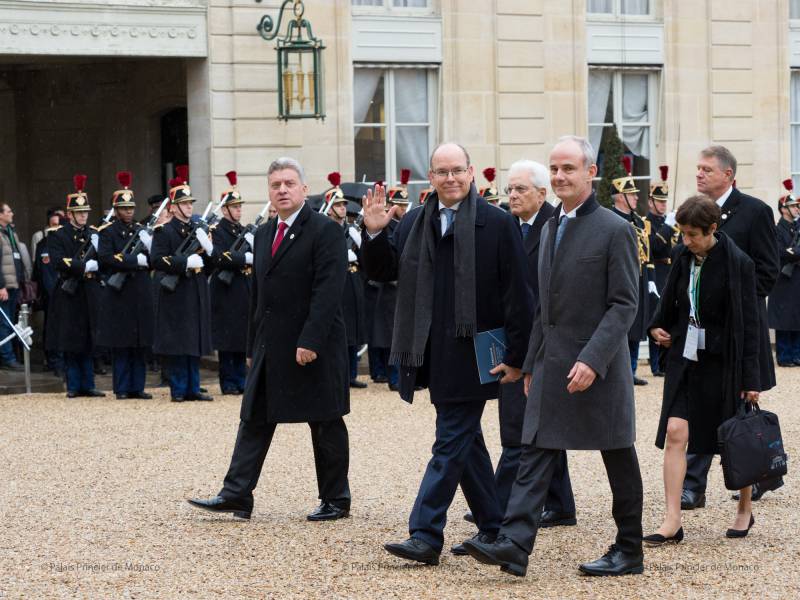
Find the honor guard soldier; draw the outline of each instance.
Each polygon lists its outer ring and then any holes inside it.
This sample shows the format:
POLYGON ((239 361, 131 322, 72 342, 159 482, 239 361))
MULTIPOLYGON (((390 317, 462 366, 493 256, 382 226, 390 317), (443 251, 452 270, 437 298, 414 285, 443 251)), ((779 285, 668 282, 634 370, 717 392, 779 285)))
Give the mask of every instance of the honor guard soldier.
POLYGON ((96 313, 93 308, 100 293, 100 285, 97 278, 99 266, 91 237, 97 234, 97 229, 88 227, 87 222, 91 208, 85 191, 86 175, 78 174, 73 177, 75 192, 68 195, 66 207, 69 222, 49 234, 47 238, 49 258, 59 275, 53 294, 48 321, 47 351, 63 352, 66 377, 67 397, 102 397, 106 395, 95 388, 92 353, 94 345, 95 317, 96 313))
POLYGON ((212 259, 215 269, 210 280, 211 302, 211 327, 213 347, 218 351, 220 387, 224 395, 236 395, 244 392, 246 373, 246 340, 249 298, 251 290, 251 276, 253 260, 252 247, 252 234, 246 232, 240 222, 243 200, 237 185, 237 172, 231 171, 226 174, 230 185, 221 196, 222 219, 212 226, 214 250, 212 259), (237 242, 243 237, 247 238, 246 243, 237 242))
POLYGON ((348 258, 348 274, 343 292, 342 307, 346 330, 350 369, 350 388, 367 388, 367 383, 357 381, 359 356, 358 350, 366 341, 366 330, 364 320, 365 304, 364 293, 364 280, 360 272, 359 258, 361 241, 361 234, 356 227, 349 224, 347 220, 348 200, 340 186, 342 176, 337 172, 332 172, 327 177, 333 187, 325 193, 326 208, 328 215, 342 227, 346 243, 348 258))
MULTIPOLYGON (((653 265, 657 297, 650 305, 650 313, 648 320, 653 316, 670 270, 674 232, 672 227, 666 223, 667 203, 669 196, 669 190, 667 181, 669 168, 665 165, 659 166, 661 181, 651 185, 648 201, 649 212, 646 218, 650 226, 649 240, 651 261, 653 265)), ((663 377, 664 373, 660 366, 660 347, 653 339, 649 339, 649 356, 651 371, 654 376, 663 377)))
POLYGON ((418 202, 419 205, 424 205, 427 199, 431 196, 435 189, 429 187, 420 191, 418 202))
POLYGON ((145 392, 146 374, 146 356, 153 344, 154 330, 154 303, 148 256, 152 240, 147 230, 133 219, 135 208, 134 193, 131 188, 132 176, 129 171, 117 172, 117 180, 121 188, 114 192, 112 198, 115 220, 99 234, 98 260, 105 275, 109 276, 106 282, 102 314, 98 329, 98 342, 101 346, 111 348, 113 369, 113 389, 117 399, 137 398, 152 399, 151 395, 145 392))
POLYGON ((492 167, 483 168, 482 174, 489 184, 486 187, 480 188, 479 193, 490 205, 498 206, 500 198, 498 190, 494 183, 496 176, 496 169, 492 167))
POLYGON ((792 195, 793 183, 790 178, 782 182, 788 193, 779 200, 778 206, 781 217, 777 224, 777 234, 780 252, 781 271, 769 296, 768 309, 769 328, 775 329, 776 357, 778 365, 782 367, 800 366, 800 270, 797 266, 800 260, 800 206, 797 199, 792 195))
POLYGON ((649 237, 650 233, 650 222, 642 219, 636 212, 635 208, 637 203, 639 191, 632 176, 632 160, 630 156, 623 156, 622 161, 627 175, 623 177, 612 180, 612 186, 616 192, 613 197, 614 205, 611 210, 624 219, 630 222, 636 235, 637 249, 639 260, 639 303, 636 317, 629 331, 628 337, 634 385, 647 385, 647 381, 636 377, 640 341, 647 339, 647 327, 650 314, 650 294, 656 292, 654 269, 650 257, 649 237))
POLYGON ((207 233, 192 218, 192 205, 194 201, 188 182, 188 166, 181 165, 176 168, 178 175, 171 183, 173 187, 169 190, 171 221, 154 229, 151 257, 152 267, 161 273, 157 304, 154 354, 166 356, 172 402, 189 400, 214 400, 211 396, 200 390, 199 358, 212 352, 209 284, 203 268, 210 266, 213 245, 207 233), (201 248, 195 252, 184 252, 194 235, 201 248), (166 283, 171 276, 178 281, 172 290, 166 283))

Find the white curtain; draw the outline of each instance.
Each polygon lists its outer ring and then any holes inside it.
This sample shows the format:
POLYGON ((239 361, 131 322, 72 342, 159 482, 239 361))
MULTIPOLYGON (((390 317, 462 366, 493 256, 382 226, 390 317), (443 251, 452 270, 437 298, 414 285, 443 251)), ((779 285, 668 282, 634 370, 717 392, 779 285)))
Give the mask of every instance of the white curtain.
MULTIPOLYGON (((363 123, 372 102, 375 96, 376 91, 383 76, 383 71, 379 69, 354 69, 354 82, 353 87, 354 109, 353 115, 355 124, 363 123)), ((359 129, 357 126, 354 134, 358 134, 359 129)), ((384 99, 379 99, 382 104, 384 99)))
POLYGON ((643 74, 622 75, 622 120, 626 125, 621 133, 623 142, 635 155, 649 158, 649 126, 631 127, 627 124, 647 121, 648 113, 648 76, 643 74))
MULTIPOLYGON (((791 170, 796 173, 800 172, 800 73, 794 71, 791 75, 791 83, 790 96, 791 108, 790 121, 799 125, 791 125, 791 170)), ((795 188, 800 190, 800 181, 795 181, 795 188)), ((796 175, 794 179, 799 179, 796 175)))
POLYGON ((612 0, 588 0, 587 5, 587 13, 598 13, 605 14, 612 13, 612 0))
POLYGON ((426 8, 428 4, 428 0, 393 0, 393 5, 396 7, 426 8))
POLYGON ((396 131, 396 155, 397 169, 410 168, 412 180, 425 178, 427 171, 429 131, 428 120, 428 75, 425 69, 398 69, 393 72, 394 76, 395 104, 395 122, 404 124, 419 123, 421 126, 397 126, 396 131))
POLYGON ((354 6, 383 6, 384 0, 351 0, 351 4, 354 6))
POLYGON ((800 0, 790 0, 790 19, 800 19, 800 0))
MULTIPOLYGON (((609 100, 612 82, 612 74, 610 71, 590 70, 588 84, 588 113, 589 123, 605 123, 609 100)), ((590 141, 596 152, 598 152, 602 136, 603 127, 590 127, 590 141)))
POLYGON ((630 15, 645 15, 649 14, 649 0, 621 0, 621 14, 630 15))

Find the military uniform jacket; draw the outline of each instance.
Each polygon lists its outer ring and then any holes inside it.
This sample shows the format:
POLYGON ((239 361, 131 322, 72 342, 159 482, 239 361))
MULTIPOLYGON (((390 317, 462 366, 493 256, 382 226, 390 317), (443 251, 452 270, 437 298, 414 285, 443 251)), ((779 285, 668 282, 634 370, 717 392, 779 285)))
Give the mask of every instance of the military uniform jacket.
MULTIPOLYGON (((157 294, 155 342, 152 352, 163 355, 184 355, 197 357, 210 354, 212 350, 211 332, 210 295, 206 272, 195 273, 186 271, 187 257, 174 255, 191 230, 190 225, 174 218, 167 223, 155 228, 151 252, 151 267, 164 274, 178 274, 180 279, 175 291, 171 292, 159 285, 157 294)), ((203 253, 204 262, 208 267, 210 259, 203 253)))
POLYGON ((84 274, 86 262, 76 256, 84 243, 95 230, 89 226, 79 229, 68 223, 49 234, 45 239, 49 255, 49 259, 59 276, 55 286, 49 308, 47 327, 46 350, 79 353, 91 352, 95 339, 98 302, 101 291, 97 273, 84 274), (78 285, 74 295, 67 294, 61 287, 63 282, 70 278, 77 278, 78 285))
MULTIPOLYGON (((650 304, 649 282, 656 280, 652 262, 648 258, 647 262, 641 262, 641 257, 636 261, 640 263, 638 282, 638 307, 636 316, 628 333, 629 342, 643 341, 648 337, 647 326, 650 319, 652 310, 650 304)), ((643 231, 645 227, 643 219, 637 213, 626 214, 612 207, 613 212, 630 223, 633 228, 643 231)), ((638 256, 640 244, 639 234, 634 232, 634 240, 638 256)))
POLYGON ((138 348, 151 347, 154 339, 154 312, 153 291, 149 268, 139 266, 136 255, 123 253, 126 244, 137 235, 140 228, 136 223, 126 224, 121 221, 116 221, 101 232, 99 237, 98 260, 106 277, 118 272, 128 273, 124 286, 119 292, 106 285, 102 298, 101 312, 98 325, 98 345, 111 348, 138 348))
POLYGON ((770 328, 783 331, 800 331, 800 235, 798 235, 798 224, 781 219, 777 226, 777 233, 780 250, 781 267, 784 268, 788 265, 796 265, 791 270, 791 275, 787 275, 782 269, 768 299, 768 319, 770 328))
MULTIPOLYGON (((230 251, 231 247, 244 229, 242 225, 223 218, 213 228, 212 233, 214 248, 212 263, 215 268, 210 279, 211 305, 211 331, 213 348, 219 351, 245 353, 249 299, 251 291, 252 269, 245 261, 245 251, 230 251), (233 272, 233 279, 229 285, 220 279, 219 274, 224 271, 233 272)), ((244 249, 249 252, 249 247, 245 242, 244 249)))
POLYGON ((243 421, 272 423, 328 421, 349 413, 349 368, 341 300, 347 270, 347 256, 341 228, 333 221, 304 205, 273 257, 271 249, 276 233, 278 219, 274 218, 255 232, 253 278, 249 316, 247 355, 252 358, 252 365, 247 378, 240 416, 243 421), (299 346, 317 353, 317 359, 303 367, 296 363, 296 352, 299 346))
MULTIPOLYGON (((651 223, 650 244, 650 257, 655 269, 655 276, 656 286, 660 294, 666 283, 671 264, 671 257, 673 230, 665 221, 665 217, 659 216, 649 212, 646 218, 651 223)), ((654 313, 657 303, 653 301, 651 308, 654 313)))
POLYGON ((347 275, 342 298, 342 308, 347 336, 347 346, 360 346, 367 342, 367 332, 365 322, 365 304, 364 279, 360 269, 359 259, 360 255, 360 247, 350 235, 352 226, 347 225, 342 228, 346 246, 351 252, 348 260, 347 275))
MULTIPOLYGON (((376 348, 391 348, 397 297, 397 281, 389 281, 382 283, 372 282, 378 288, 372 314, 372 334, 369 343, 376 348)), ((391 239, 400 221, 392 219, 386 227, 387 236, 391 239)))

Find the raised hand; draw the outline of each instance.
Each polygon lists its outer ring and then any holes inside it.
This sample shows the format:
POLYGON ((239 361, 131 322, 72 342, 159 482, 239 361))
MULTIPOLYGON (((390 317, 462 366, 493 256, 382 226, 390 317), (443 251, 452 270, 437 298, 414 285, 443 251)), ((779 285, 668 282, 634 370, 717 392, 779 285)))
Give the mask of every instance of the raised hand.
POLYGON ((397 206, 392 206, 387 212, 386 207, 386 194, 385 187, 377 184, 373 190, 368 190, 366 195, 362 196, 363 217, 363 223, 368 233, 373 236, 377 234, 385 228, 391 220, 397 210, 397 206))

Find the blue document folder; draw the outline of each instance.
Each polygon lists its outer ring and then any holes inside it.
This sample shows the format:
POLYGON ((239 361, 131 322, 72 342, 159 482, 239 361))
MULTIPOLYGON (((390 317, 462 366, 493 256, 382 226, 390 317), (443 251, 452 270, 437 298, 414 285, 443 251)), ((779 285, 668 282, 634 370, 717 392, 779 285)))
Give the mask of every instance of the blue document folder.
POLYGON ((504 327, 477 333, 473 338, 477 365, 481 384, 491 383, 500 379, 501 375, 494 375, 490 374, 491 370, 504 361, 505 354, 507 347, 506 333, 504 327))

